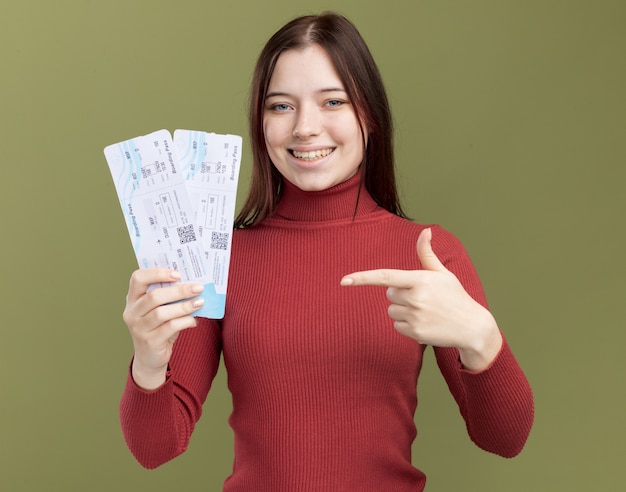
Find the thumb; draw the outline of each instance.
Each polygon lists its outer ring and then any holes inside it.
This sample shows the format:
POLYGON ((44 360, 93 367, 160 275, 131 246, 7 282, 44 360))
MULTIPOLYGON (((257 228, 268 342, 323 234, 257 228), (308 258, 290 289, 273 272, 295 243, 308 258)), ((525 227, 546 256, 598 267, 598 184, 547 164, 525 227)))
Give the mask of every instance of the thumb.
POLYGON ((441 263, 439 259, 433 251, 431 246, 432 232, 431 228, 425 228, 420 234, 417 240, 417 254, 422 266, 425 270, 440 271, 446 270, 445 266, 441 263))

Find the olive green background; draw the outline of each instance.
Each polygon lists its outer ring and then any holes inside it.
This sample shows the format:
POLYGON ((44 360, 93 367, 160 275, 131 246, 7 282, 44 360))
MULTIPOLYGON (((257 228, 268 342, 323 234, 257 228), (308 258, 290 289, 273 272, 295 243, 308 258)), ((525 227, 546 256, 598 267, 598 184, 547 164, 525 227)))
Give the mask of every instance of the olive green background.
MULTIPOLYGON (((461 419, 429 352, 420 386, 419 435, 414 448, 414 463, 429 475, 429 491, 613 491, 621 488, 626 455, 624 333, 626 126, 626 3, 621 0, 501 0, 333 1, 269 0, 259 1, 3 0, 0 4, 1 259, 2 263, 0 365, 0 489, 4 491, 217 491, 232 468, 232 435, 227 423, 231 403, 221 370, 187 454, 151 472, 141 468, 127 451, 119 429, 117 408, 132 350, 121 316, 128 279, 136 265, 102 149, 109 144, 162 128, 186 128, 247 135, 245 114, 252 64, 265 41, 279 26, 296 15, 336 8, 356 22, 377 59, 388 89, 397 127, 398 168, 404 203, 415 221, 440 223, 462 239, 478 268, 494 313, 533 385, 536 398, 536 424, 522 455, 510 461, 483 452, 469 442, 461 419)), ((246 148, 240 198, 247 189, 250 159, 246 148)))

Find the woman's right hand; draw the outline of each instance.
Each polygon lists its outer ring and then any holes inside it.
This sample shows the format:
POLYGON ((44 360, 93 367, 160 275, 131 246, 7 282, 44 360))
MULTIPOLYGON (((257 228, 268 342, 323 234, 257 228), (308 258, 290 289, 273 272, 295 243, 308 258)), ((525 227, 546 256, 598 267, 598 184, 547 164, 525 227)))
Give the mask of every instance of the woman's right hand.
POLYGON ((191 314, 202 306, 204 299, 195 297, 203 291, 203 285, 195 283, 180 284, 148 290, 149 284, 177 282, 180 278, 179 272, 164 268, 148 268, 136 270, 131 277, 123 317, 131 335, 135 351, 132 368, 133 379, 138 386, 147 390, 156 389, 165 382, 167 370, 174 342, 182 330, 196 326, 196 320, 191 314))

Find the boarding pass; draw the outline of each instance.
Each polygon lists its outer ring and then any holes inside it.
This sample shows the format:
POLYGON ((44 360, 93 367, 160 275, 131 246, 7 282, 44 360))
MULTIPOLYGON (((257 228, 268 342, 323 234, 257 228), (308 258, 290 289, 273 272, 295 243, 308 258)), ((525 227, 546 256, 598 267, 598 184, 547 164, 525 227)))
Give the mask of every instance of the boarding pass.
POLYGON ((115 185, 139 267, 167 267, 181 272, 181 282, 196 282, 206 285, 202 294, 205 303, 194 315, 217 319, 224 316, 237 187, 241 158, 242 140, 240 136, 219 134, 188 130, 175 130, 173 139, 168 130, 160 130, 150 134, 137 137, 106 147, 104 151, 115 185))

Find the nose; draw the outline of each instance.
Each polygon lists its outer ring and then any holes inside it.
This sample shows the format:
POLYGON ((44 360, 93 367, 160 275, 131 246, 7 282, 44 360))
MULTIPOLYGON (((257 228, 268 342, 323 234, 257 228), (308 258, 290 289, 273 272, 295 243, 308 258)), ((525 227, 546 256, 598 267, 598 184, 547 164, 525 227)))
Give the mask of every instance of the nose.
POLYGON ((294 137, 304 140, 312 136, 321 134, 322 122, 321 114, 318 108, 312 105, 304 104, 296 111, 296 118, 294 123, 293 134, 294 137))

